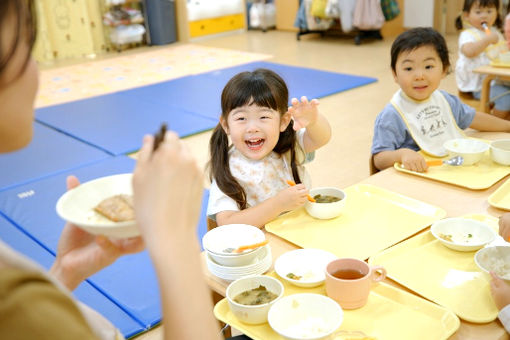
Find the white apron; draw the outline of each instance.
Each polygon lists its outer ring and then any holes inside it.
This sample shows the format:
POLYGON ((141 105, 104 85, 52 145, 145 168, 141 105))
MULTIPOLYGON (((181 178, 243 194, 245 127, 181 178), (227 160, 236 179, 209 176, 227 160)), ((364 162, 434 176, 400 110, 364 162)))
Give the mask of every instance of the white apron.
MULTIPOLYGON (((293 180, 292 172, 290 164, 290 151, 281 156, 274 152, 272 152, 262 160, 251 160, 245 157, 237 149, 232 148, 229 157, 230 169, 231 173, 245 190, 248 207, 252 207, 274 196, 283 190, 289 187, 286 180, 293 180)), ((303 183, 308 189, 311 182, 303 166, 299 165, 301 156, 297 155, 297 167, 300 178, 303 183)))
POLYGON ((410 99, 402 90, 398 90, 394 95, 391 102, 404 121, 412 137, 422 151, 433 156, 442 157, 447 155, 447 151, 443 146, 444 142, 451 139, 460 138, 465 138, 463 131, 457 125, 449 104, 443 94, 438 90, 434 91, 428 99, 420 102, 410 99))

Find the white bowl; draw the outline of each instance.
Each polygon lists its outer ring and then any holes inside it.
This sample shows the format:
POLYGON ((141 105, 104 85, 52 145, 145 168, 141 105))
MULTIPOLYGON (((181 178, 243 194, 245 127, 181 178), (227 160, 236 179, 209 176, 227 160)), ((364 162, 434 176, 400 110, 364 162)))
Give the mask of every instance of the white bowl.
POLYGON ((135 220, 120 222, 114 222, 94 211, 94 207, 103 200, 109 197, 120 194, 132 195, 132 174, 128 173, 98 178, 82 184, 62 195, 57 202, 56 207, 57 214, 63 219, 76 225, 92 234, 98 234, 118 238, 124 238, 138 236, 139 232, 135 220))
POLYGON ((280 281, 272 277, 259 275, 261 276, 255 276, 245 277, 234 281, 227 287, 226 294, 227 299, 231 312, 242 322, 249 324, 259 324, 267 322, 268 312, 271 306, 279 299, 283 296, 284 288, 280 281), (233 300, 237 295, 242 293, 259 287, 261 285, 263 286, 269 291, 277 295, 277 298, 268 303, 257 305, 243 305, 238 303, 233 300))
POLYGON ((490 146, 490 151, 492 160, 497 163, 504 165, 510 165, 510 139, 500 139, 502 140, 497 140, 492 142, 490 146))
POLYGON ((332 187, 321 187, 312 189, 309 192, 312 197, 319 194, 340 197, 342 200, 330 203, 319 203, 307 201, 305 204, 305 208, 309 215, 316 218, 321 219, 329 219, 334 218, 340 215, 343 208, 345 204, 346 197, 346 193, 342 190, 332 187))
POLYGON ((260 247, 248 252, 244 252, 230 256, 231 255, 221 255, 216 253, 210 252, 207 249, 206 252, 211 258, 217 264, 229 267, 237 267, 249 265, 251 263, 259 256, 259 254, 263 252, 264 247, 260 247))
POLYGON ((271 249, 269 245, 262 247, 260 252, 257 253, 257 257, 251 262, 244 266, 233 267, 229 266, 224 266, 217 263, 212 259, 209 253, 206 253, 206 264, 211 274, 224 280, 231 281, 247 276, 260 275, 264 273, 270 269, 273 263, 271 249))
POLYGON ((302 287, 315 287, 321 285, 325 280, 325 269, 328 263, 337 258, 336 255, 320 249, 297 249, 295 250, 289 251, 280 256, 275 262, 274 268, 276 273, 283 279, 294 285, 302 287), (289 272, 300 277, 299 279, 293 279, 289 276, 289 272))
POLYGON ((268 315, 268 321, 273 330, 286 339, 295 340, 308 340, 323 339, 327 337, 337 330, 341 326, 343 319, 343 311, 339 304, 330 298, 326 296, 318 294, 303 293, 286 296, 277 301, 270 309, 268 315))
POLYGON ((240 253, 228 252, 223 251, 228 248, 237 248, 240 246, 259 243, 265 240, 264 232, 254 226, 243 224, 231 224, 217 227, 207 232, 202 239, 203 248, 208 252, 215 262, 228 266, 241 266, 250 263, 257 255, 261 248, 250 249, 240 253))
POLYGON ((474 260, 478 267, 485 273, 485 277, 489 280, 492 279, 488 271, 493 271, 497 275, 508 283, 510 283, 510 246, 494 246, 480 249, 475 255, 474 260))
POLYGON ((449 153, 450 158, 459 155, 463 157, 463 165, 472 165, 481 160, 484 154, 488 149, 489 145, 479 140, 463 138, 447 140, 443 145, 443 146, 449 153))
POLYGON ((432 224, 431 229, 432 234, 445 246, 454 250, 461 251, 476 251, 494 240, 496 235, 488 225, 480 221, 463 218, 447 218, 438 221, 432 224))

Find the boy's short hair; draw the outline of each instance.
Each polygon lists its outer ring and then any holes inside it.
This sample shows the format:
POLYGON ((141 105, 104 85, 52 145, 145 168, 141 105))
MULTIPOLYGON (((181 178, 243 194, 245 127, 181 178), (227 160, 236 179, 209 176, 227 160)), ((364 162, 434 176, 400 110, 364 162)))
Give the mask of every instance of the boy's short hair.
POLYGON ((428 27, 417 27, 404 32, 397 37, 393 43, 391 49, 391 67, 394 73, 398 56, 404 52, 411 51, 423 46, 433 46, 440 58, 443 66, 443 70, 448 70, 450 66, 448 47, 444 38, 441 34, 432 28, 428 27))

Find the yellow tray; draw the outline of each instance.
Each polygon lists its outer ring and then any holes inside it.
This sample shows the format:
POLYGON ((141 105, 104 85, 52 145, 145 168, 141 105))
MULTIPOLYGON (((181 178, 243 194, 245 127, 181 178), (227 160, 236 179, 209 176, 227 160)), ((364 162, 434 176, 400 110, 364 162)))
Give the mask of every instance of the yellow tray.
POLYGON ((510 67, 510 63, 503 62, 498 59, 496 60, 491 60, 490 65, 496 67, 503 67, 507 68, 510 67))
POLYGON ((506 210, 510 210, 510 180, 507 180, 504 184, 499 187, 495 192, 488 197, 488 201, 491 206, 501 209, 506 210))
MULTIPOLYGON (((493 321, 499 314, 491 296, 489 283, 477 266, 474 261, 475 252, 460 252, 449 249, 436 240, 429 230, 368 259, 370 264, 383 265, 386 269, 389 277, 424 297, 439 304, 451 310, 464 320, 475 323, 485 323, 493 321)), ((476 219, 485 222, 497 231, 498 219, 485 215, 468 215, 463 217, 476 219)))
POLYGON ((343 212, 339 217, 328 220, 316 219, 308 215, 304 209, 299 209, 283 215, 266 225, 266 230, 279 236, 303 248, 317 248, 326 250, 340 257, 352 257, 360 259, 365 259, 413 235, 438 220, 446 216, 446 212, 442 209, 428 204, 375 186, 363 184, 358 184, 345 189, 347 196, 343 212))
MULTIPOLYGON (((454 313, 442 307, 399 289, 380 282, 372 288, 367 304, 362 308, 355 310, 344 310, 344 320, 339 330, 350 331, 362 331, 366 334, 378 340, 387 340, 410 339, 416 340, 425 339, 446 339, 457 331, 460 325, 460 321, 454 313)), ((283 339, 266 323, 258 325, 249 325, 238 321, 229 308, 227 299, 223 299, 214 306, 214 314, 216 318, 236 328, 254 340, 283 339)), ((324 285, 314 288, 302 288, 296 287, 280 279, 284 287, 285 295, 308 292, 326 295, 324 285)), ((343 339, 339 335, 330 340, 343 339)), ((269 275, 278 278, 278 276, 273 272, 269 275)))
MULTIPOLYGON (((492 161, 489 150, 487 150, 481 161, 473 165, 467 166, 454 166, 446 165, 429 167, 428 171, 424 173, 415 172, 402 168, 399 163, 395 163, 394 168, 399 171, 418 176, 475 190, 482 190, 490 187, 510 173, 510 166, 503 166, 492 161)), ((438 158, 431 158, 420 151, 419 153, 429 160, 438 158)), ((443 160, 450 157, 444 157, 443 160)))

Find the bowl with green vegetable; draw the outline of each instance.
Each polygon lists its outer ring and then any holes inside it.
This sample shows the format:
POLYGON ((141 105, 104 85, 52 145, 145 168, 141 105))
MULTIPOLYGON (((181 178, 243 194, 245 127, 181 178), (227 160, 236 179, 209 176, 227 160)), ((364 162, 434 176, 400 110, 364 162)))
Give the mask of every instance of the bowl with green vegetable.
POLYGON ((303 249, 298 249, 286 252, 276 259, 274 266, 275 272, 283 279, 296 286, 309 288, 318 286, 324 283, 325 279, 325 271, 327 264, 338 258, 337 256, 331 253, 321 249, 305 248, 303 249))
POLYGON ((343 190, 333 187, 318 187, 310 190, 309 194, 314 198, 315 202, 307 201, 305 204, 305 208, 310 216, 320 219, 329 219, 337 217, 340 215, 344 207, 346 199, 346 194, 343 190))
POLYGON ((431 225, 431 233, 438 241, 448 248, 458 251, 474 251, 480 249, 495 239, 495 232, 486 224, 480 221, 473 219, 458 217, 460 218, 448 218, 437 221, 431 225))

